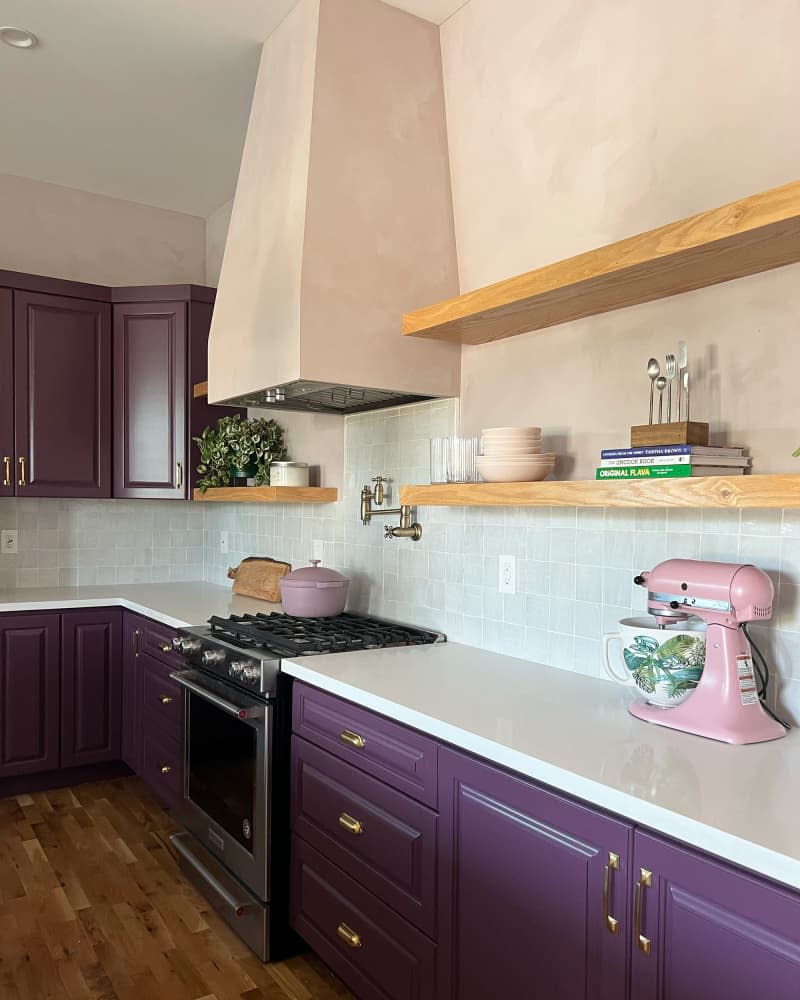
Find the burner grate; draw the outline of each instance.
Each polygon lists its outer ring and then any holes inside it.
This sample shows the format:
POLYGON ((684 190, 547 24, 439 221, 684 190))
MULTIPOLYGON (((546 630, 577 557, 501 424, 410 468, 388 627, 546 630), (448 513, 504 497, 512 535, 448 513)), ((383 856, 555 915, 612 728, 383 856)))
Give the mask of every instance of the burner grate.
POLYGON ((437 642, 437 633, 346 613, 326 618, 299 618, 280 613, 258 614, 233 615, 226 619, 215 616, 208 620, 212 633, 218 638, 238 646, 272 651, 282 656, 308 655, 400 646, 430 644, 437 642))

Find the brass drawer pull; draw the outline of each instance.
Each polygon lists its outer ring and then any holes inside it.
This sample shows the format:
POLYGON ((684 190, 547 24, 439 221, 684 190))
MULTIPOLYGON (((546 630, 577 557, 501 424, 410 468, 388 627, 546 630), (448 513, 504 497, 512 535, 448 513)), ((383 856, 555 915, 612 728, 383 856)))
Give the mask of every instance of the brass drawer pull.
POLYGON ((366 744, 366 740, 358 734, 348 730, 343 730, 340 735, 340 739, 344 742, 358 749, 363 749, 366 744))
POLYGON ((343 812, 339 817, 338 821, 339 825, 350 833, 356 836, 361 835, 365 832, 362 823, 348 814, 343 812))
POLYGON ((165 776, 172 772, 172 767, 168 765, 162 765, 160 768, 160 773, 165 776))
POLYGON ((12 485, 11 476, 11 459, 8 455, 3 458, 4 468, 4 475, 3 486, 7 487, 12 485))
POLYGON ((182 488, 183 484, 183 465, 179 460, 176 464, 176 488, 178 489, 182 488))
POLYGON ((611 934, 617 934, 619 930, 619 921, 609 914, 610 876, 611 871, 618 871, 620 867, 620 862, 619 855, 609 851, 608 861, 604 869, 603 896, 604 920, 605 925, 611 934))
POLYGON ((641 867, 640 872, 640 880, 636 882, 635 891, 634 918, 634 940, 636 945, 643 954, 647 956, 651 955, 651 940, 641 933, 642 925, 642 910, 644 889, 652 888, 653 876, 651 871, 641 867))
POLYGON ((18 461, 19 465, 20 473, 18 484, 21 488, 27 486, 26 475, 26 459, 23 457, 19 457, 18 461))
POLYGON ((338 936, 347 944, 353 948, 358 948, 362 947, 362 942, 360 936, 355 932, 345 923, 341 923, 337 929, 338 936))
POLYGON ((165 695, 160 697, 160 702, 164 707, 172 703, 173 699, 171 696, 165 695))
POLYGON ((172 653, 174 649, 171 643, 160 643, 159 646, 160 650, 165 654, 172 653))

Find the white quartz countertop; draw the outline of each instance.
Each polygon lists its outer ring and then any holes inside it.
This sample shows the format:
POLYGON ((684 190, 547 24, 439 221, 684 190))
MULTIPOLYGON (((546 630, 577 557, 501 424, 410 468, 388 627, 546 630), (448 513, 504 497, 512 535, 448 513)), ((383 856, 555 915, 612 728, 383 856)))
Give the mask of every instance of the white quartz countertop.
POLYGON ((0 589, 0 612, 27 611, 53 609, 120 606, 173 627, 181 627, 204 624, 211 615, 227 616, 234 614, 281 611, 281 605, 233 595, 229 587, 200 582, 120 585, 51 588, 0 589))
POLYGON ((785 739, 748 746, 734 746, 658 727, 630 716, 626 707, 634 695, 630 688, 454 643, 300 658, 283 662, 283 669, 300 680, 406 724, 453 745, 739 865, 800 889, 800 801, 795 791, 800 770, 800 731, 791 730, 785 739))

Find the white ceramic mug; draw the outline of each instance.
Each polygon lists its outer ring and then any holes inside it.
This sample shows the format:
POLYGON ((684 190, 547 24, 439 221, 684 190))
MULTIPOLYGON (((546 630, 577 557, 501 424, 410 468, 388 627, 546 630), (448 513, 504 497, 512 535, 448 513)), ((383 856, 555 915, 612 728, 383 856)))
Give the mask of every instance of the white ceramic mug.
POLYGON ((603 662, 608 676, 617 683, 634 684, 641 690, 649 704, 667 708, 677 706, 692 693, 701 677, 705 660, 705 625, 696 619, 670 625, 663 629, 657 627, 651 617, 622 619, 619 623, 619 632, 603 634, 603 662), (610 646, 613 640, 620 640, 625 673, 620 675, 610 661, 610 646))

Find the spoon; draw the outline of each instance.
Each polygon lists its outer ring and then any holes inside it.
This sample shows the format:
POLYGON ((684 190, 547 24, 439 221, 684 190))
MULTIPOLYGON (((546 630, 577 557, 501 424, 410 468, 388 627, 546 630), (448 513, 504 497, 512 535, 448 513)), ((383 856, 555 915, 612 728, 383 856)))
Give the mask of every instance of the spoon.
POLYGON ((663 392, 667 385, 667 380, 664 376, 660 376, 656 379, 654 384, 659 393, 658 422, 660 425, 663 421, 663 392))
POLYGON ((656 358, 649 358, 647 366, 647 374, 651 381, 649 423, 653 425, 654 393, 654 388, 656 380, 660 374, 660 365, 656 358))

